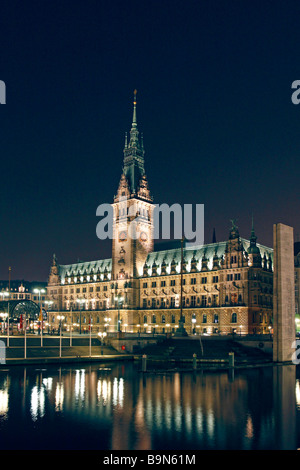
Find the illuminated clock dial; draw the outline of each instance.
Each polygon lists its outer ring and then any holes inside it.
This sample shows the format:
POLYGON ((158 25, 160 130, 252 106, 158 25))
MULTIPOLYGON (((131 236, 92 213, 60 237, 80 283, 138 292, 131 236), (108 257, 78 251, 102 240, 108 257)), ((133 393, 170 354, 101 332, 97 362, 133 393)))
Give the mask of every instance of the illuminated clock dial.
POLYGON ((126 241, 127 239, 127 235, 126 231, 123 231, 119 233, 119 241, 126 241))
POLYGON ((145 232, 141 232, 140 236, 140 240, 145 242, 146 240, 147 242, 148 237, 146 233, 145 232))

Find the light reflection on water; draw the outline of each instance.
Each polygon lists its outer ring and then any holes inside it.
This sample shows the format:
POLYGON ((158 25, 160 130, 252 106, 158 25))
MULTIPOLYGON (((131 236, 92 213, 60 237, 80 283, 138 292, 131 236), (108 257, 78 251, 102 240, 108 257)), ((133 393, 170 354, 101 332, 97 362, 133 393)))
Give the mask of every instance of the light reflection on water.
POLYGON ((296 449, 300 443, 297 432, 300 415, 300 383, 294 366, 271 367, 226 373, 179 373, 141 374, 137 365, 130 363, 122 363, 106 367, 94 366, 37 369, 33 367, 15 368, 0 371, 0 448, 15 449, 142 449, 146 450, 173 449, 296 449))

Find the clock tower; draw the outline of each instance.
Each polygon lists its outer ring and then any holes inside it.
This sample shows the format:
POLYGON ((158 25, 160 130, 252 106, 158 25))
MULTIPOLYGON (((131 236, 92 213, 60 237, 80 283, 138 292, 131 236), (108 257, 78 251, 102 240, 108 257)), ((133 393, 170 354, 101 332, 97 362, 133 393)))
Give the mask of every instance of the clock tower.
POLYGON ((117 288, 128 292, 127 299, 128 308, 135 308, 138 297, 133 293, 138 284, 135 280, 142 274, 144 264, 149 252, 153 251, 153 215, 154 205, 149 189, 144 167, 144 155, 143 136, 139 137, 136 115, 136 90, 134 94, 132 127, 131 128, 129 142, 126 133, 125 140, 123 169, 117 193, 112 204, 114 213, 113 220, 112 265, 112 281, 117 288))

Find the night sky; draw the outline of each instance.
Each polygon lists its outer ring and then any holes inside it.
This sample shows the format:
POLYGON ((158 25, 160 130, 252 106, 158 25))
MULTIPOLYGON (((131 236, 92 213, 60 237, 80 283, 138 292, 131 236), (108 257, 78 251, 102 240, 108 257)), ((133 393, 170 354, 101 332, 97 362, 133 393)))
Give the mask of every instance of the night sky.
POLYGON ((146 173, 155 203, 205 204, 205 242, 210 243, 215 226, 217 241, 227 240, 232 218, 236 218, 242 238, 250 238, 252 212, 259 244, 273 246, 273 224, 279 222, 294 226, 296 240, 300 231, 299 199, 300 107, 291 103, 292 81, 300 79, 300 3, 296 1, 234 1, 192 0, 132 1, 2 0, 0 4, 0 79, 6 83, 7 104, 0 107, 1 164, 0 199, 1 228, 0 259, 0 279, 8 279, 8 266, 12 267, 12 279, 47 280, 54 252, 61 264, 111 257, 110 242, 98 240, 96 233, 98 204, 113 202, 122 171, 124 135, 131 128, 133 92, 137 88, 137 110, 138 128, 144 135, 146 173))

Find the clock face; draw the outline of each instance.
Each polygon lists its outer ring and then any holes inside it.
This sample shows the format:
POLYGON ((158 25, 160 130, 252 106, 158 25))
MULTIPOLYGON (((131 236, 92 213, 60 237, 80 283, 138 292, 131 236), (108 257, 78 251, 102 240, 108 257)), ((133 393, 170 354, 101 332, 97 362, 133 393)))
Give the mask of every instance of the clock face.
POLYGON ((126 241, 127 239, 127 235, 126 231, 123 231, 119 233, 119 241, 126 241))
POLYGON ((144 242, 147 241, 148 237, 146 233, 145 232, 141 232, 140 236, 140 240, 144 242))

